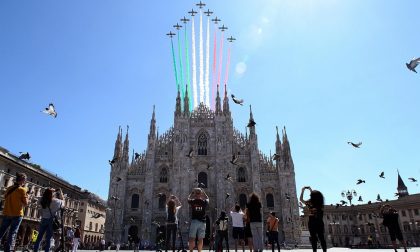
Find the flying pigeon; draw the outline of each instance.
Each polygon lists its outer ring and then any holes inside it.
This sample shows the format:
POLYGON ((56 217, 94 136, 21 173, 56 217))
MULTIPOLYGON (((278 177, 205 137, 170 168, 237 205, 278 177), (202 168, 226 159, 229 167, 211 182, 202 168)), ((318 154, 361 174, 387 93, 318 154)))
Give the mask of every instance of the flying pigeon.
POLYGON ((352 145, 352 146, 356 148, 360 148, 360 145, 363 143, 361 142, 360 142, 356 144, 352 142, 347 142, 347 143, 352 145))
POLYGON ((193 153, 194 151, 192 147, 189 152, 186 156, 186 157, 191 158, 193 157, 193 153))
POLYGON ((274 153, 272 157, 272 160, 278 161, 280 159, 280 155, 276 153, 274 153))
POLYGON ((255 126, 256 124, 256 122, 252 119, 250 119, 248 125, 247 123, 247 127, 251 127, 250 128, 255 126))
POLYGON ((234 103, 241 105, 243 105, 244 100, 243 99, 239 99, 235 98, 235 97, 232 93, 231 96, 234 103))
POLYGON ((206 185, 200 182, 199 184, 198 182, 198 187, 202 188, 206 187, 204 186, 206 185))
POLYGON ((118 182, 122 180, 122 178, 120 177, 116 177, 116 181, 118 182))
POLYGON ((229 195, 231 194, 227 193, 226 194, 225 200, 231 196, 229 195))
POLYGON ((381 178, 386 178, 384 176, 384 172, 382 171, 379 176, 381 178))
POLYGON ((407 178, 412 182, 416 182, 418 181, 414 178, 410 177, 411 178, 407 178))
POLYGON ((362 202, 363 201, 362 196, 359 196, 359 197, 358 201, 362 202))
POLYGON ((227 174, 227 177, 226 175, 225 180, 230 181, 228 182, 233 182, 233 180, 231 176, 229 175, 231 174, 227 174))
POLYGON ((400 195, 399 191, 398 193, 397 191, 394 195, 395 197, 399 197, 400 195))
POLYGON ((119 198, 115 196, 113 196, 110 198, 116 201, 120 199, 119 198))
POLYGON ((50 103, 48 107, 43 110, 42 112, 52 116, 55 118, 57 117, 57 113, 54 107, 53 103, 50 103))
POLYGON ((109 160, 109 164, 112 165, 117 161, 117 158, 113 158, 112 160, 109 160))
POLYGON ((135 153, 135 160, 137 160, 140 156, 140 154, 136 152, 135 153))
POLYGON ((285 193, 286 200, 290 200, 290 197, 288 193, 285 193))
POLYGON ((18 152, 21 154, 18 158, 21 160, 25 160, 23 159, 29 160, 31 157, 29 153, 28 152, 22 153, 24 152, 18 152))
POLYGON ((207 170, 210 170, 211 169, 211 165, 209 164, 207 164, 207 170))
POLYGON ((348 203, 346 201, 342 200, 340 202, 342 206, 346 205, 348 203))
POLYGON ((365 180, 359 179, 358 179, 356 184, 358 185, 362 183, 365 183, 365 180))
POLYGON ((381 200, 380 194, 378 194, 376 200, 382 202, 382 198, 381 200))
POLYGON ((371 204, 373 202, 369 201, 368 202, 367 204, 371 204))
POLYGON ((157 221, 153 221, 152 224, 158 226, 156 227, 160 227, 160 223, 157 221))
POLYGON ((135 220, 132 216, 130 219, 130 222, 134 223, 135 221, 135 220))
POLYGON ((231 164, 236 165, 237 165, 236 162, 237 164, 238 158, 237 156, 233 154, 232 157, 232 159, 230 161, 231 164))
POLYGON ((414 58, 408 63, 406 63, 407 68, 412 71, 416 73, 418 72, 415 69, 420 62, 420 58, 414 58))

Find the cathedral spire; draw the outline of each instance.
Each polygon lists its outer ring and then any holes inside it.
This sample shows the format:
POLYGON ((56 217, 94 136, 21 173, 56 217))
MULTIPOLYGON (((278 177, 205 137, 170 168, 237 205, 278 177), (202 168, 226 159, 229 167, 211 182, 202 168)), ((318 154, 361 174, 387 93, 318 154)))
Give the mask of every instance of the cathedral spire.
POLYGON ((128 165, 129 157, 129 137, 128 135, 129 127, 127 124, 127 130, 125 139, 124 143, 123 152, 123 161, 127 163, 128 165))
POLYGON ((224 88, 224 92, 223 109, 223 114, 226 115, 230 115, 229 104, 229 100, 227 94, 227 88, 225 83, 224 88))
POLYGON ((398 170, 397 169, 398 175, 398 185, 397 190, 399 199, 401 197, 403 197, 409 195, 407 188, 400 175, 398 170))
POLYGON ((251 105, 249 105, 250 109, 250 114, 249 123, 250 138, 254 138, 256 135, 255 129, 255 125, 251 125, 250 124, 254 123, 255 124, 255 122, 253 116, 252 109, 251 105))
POLYGON ((155 139, 156 133, 156 128, 155 111, 155 105, 153 105, 153 110, 152 117, 150 125, 150 129, 148 138, 151 139, 155 139))
POLYGON ((179 86, 178 87, 178 88, 176 100, 176 104, 175 117, 178 116, 182 115, 181 114, 181 100, 179 86))
POLYGON ((216 111, 215 110, 216 114, 216 115, 220 115, 222 113, 221 106, 220 101, 221 103, 221 101, 219 93, 219 85, 217 85, 217 90, 216 103, 215 107, 216 111))
POLYGON ((190 113, 189 108, 189 100, 188 93, 188 89, 186 86, 184 101, 184 114, 185 116, 189 116, 190 113))
POLYGON ((278 127, 276 125, 276 140, 275 144, 276 148, 276 153, 280 155, 281 151, 281 142, 278 131, 278 127))
POLYGON ((119 126, 117 138, 115 144, 114 154, 113 159, 119 159, 121 157, 122 141, 122 137, 121 126, 119 126))

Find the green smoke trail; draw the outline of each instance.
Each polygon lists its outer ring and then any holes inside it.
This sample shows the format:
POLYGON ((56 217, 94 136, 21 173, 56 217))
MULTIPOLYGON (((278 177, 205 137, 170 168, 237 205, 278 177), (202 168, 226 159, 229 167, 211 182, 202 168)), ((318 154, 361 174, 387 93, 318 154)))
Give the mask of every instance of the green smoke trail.
POLYGON ((179 89, 179 85, 177 75, 176 61, 175 59, 174 48, 173 41, 171 38, 171 45, 173 58, 174 72, 176 81, 177 89, 178 91, 179 89))
POLYGON ((190 77, 189 60, 189 54, 187 36, 187 31, 186 26, 185 24, 184 31, 185 50, 186 54, 186 68, 187 66, 186 74, 187 88, 189 96, 189 110, 192 111, 193 103, 193 95, 191 91, 190 77))
POLYGON ((183 104, 185 92, 184 90, 183 75, 182 62, 181 51, 180 40, 179 31, 178 34, 178 51, 179 57, 180 71, 180 75, 179 73, 180 78, 181 94, 182 103, 181 101, 182 105, 183 104))

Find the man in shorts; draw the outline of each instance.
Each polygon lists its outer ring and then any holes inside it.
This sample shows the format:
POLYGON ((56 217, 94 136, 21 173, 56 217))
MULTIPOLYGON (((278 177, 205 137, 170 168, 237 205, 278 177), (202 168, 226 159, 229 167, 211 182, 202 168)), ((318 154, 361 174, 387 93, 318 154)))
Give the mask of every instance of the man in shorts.
POLYGON ((206 208, 209 203, 209 199, 203 189, 199 188, 194 188, 188 197, 188 202, 191 207, 191 221, 189 233, 189 248, 190 252, 192 252, 194 248, 196 237, 198 240, 198 245, 197 243, 198 252, 201 252, 203 247, 203 238, 205 237, 206 223, 206 208))
POLYGON ((235 252, 237 252, 238 240, 242 247, 243 252, 245 251, 244 246, 244 214, 238 204, 234 204, 236 205, 231 209, 230 214, 232 218, 232 236, 235 241, 235 252))

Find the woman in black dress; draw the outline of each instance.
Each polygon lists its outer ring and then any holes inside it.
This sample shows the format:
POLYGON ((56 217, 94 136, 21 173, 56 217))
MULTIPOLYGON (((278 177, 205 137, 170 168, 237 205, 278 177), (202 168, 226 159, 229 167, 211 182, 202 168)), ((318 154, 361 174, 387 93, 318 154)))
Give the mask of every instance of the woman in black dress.
POLYGON ((317 248, 317 242, 319 238, 323 252, 326 252, 327 248, 325 239, 324 234, 323 209, 324 203, 324 198, 321 192, 316 190, 312 190, 308 185, 302 188, 300 197, 300 201, 305 204, 308 212, 309 217, 308 226, 310 234, 311 242, 313 251, 316 252, 317 248), (303 199, 303 195, 306 188, 310 191, 310 199, 306 201, 303 199))
POLYGON ((396 252, 397 250, 396 239, 398 238, 399 242, 403 244, 405 251, 406 252, 407 252, 406 242, 404 241, 398 220, 398 212, 388 204, 386 204, 382 206, 380 211, 383 218, 383 225, 387 227, 390 234, 393 247, 396 252))

